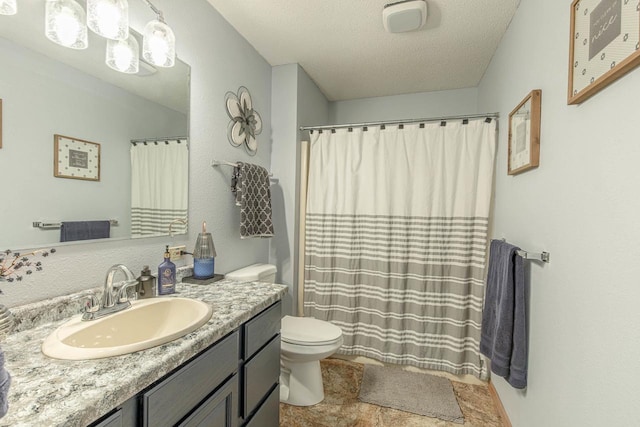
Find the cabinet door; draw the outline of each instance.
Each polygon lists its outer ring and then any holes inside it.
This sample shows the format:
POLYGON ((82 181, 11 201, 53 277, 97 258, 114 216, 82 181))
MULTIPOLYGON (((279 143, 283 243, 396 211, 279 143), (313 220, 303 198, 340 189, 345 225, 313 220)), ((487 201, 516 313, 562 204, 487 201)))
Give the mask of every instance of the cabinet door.
POLYGON ((238 379, 236 374, 226 382, 224 386, 207 399, 188 417, 177 426, 182 427, 236 427, 238 419, 237 415, 238 411, 237 407, 238 397, 238 379))
POLYGON ((172 426, 187 415, 215 389, 238 369, 239 357, 239 333, 234 332, 201 354, 142 395, 142 409, 143 427, 159 427, 172 426))

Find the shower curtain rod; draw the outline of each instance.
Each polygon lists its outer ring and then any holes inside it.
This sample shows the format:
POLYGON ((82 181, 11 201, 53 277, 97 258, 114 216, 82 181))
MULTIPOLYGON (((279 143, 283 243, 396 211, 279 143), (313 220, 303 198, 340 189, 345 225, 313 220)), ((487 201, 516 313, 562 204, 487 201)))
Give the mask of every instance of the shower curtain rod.
POLYGON ((135 139, 130 141, 130 143, 135 144, 135 143, 154 142, 160 142, 186 140, 189 138, 185 136, 181 136, 175 137, 176 136, 172 137, 160 137, 156 138, 140 139, 135 139))
POLYGON ((347 124, 330 125, 308 126, 302 126, 298 129, 302 130, 300 131, 344 128, 374 126, 385 125, 402 124, 417 123, 432 122, 452 120, 458 120, 482 118, 499 118, 499 112, 493 113, 468 115, 450 116, 430 118, 414 119, 405 119, 385 121, 357 123, 347 124))

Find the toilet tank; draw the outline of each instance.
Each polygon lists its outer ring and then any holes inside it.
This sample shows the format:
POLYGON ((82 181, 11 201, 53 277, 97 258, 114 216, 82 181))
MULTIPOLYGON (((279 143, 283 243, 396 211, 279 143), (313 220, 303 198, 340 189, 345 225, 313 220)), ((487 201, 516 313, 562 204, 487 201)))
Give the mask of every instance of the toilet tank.
POLYGON ((257 263, 225 274, 226 279, 245 282, 250 281, 260 281, 272 283, 274 282, 277 269, 274 265, 261 263, 257 263))

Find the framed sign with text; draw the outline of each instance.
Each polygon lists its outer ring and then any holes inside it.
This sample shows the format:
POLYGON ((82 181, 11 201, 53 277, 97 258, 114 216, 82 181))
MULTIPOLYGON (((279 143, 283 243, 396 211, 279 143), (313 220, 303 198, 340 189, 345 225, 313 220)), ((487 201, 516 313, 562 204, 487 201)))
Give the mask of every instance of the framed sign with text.
POLYGON ((100 181, 100 144, 55 134, 54 137, 54 177, 96 181, 100 181))
POLYGON ((592 96, 640 64, 640 0, 573 0, 571 7, 571 18, 569 72, 568 104, 578 104, 592 96))

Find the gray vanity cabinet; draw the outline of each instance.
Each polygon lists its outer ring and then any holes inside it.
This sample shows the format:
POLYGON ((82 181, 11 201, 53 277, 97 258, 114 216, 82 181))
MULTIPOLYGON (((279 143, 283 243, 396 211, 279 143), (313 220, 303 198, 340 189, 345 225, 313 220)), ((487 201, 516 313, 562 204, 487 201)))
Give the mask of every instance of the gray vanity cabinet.
POLYGON ((279 427, 279 413, 280 331, 281 303, 278 301, 245 323, 239 328, 205 350, 150 387, 91 425, 91 427, 160 427, 169 426, 192 427, 279 427))
POLYGON ((279 388, 280 358, 280 337, 281 303, 278 302, 262 312, 243 325, 242 352, 243 362, 241 371, 242 375, 243 391, 241 398, 241 423, 248 427, 278 427, 279 421, 279 388))

